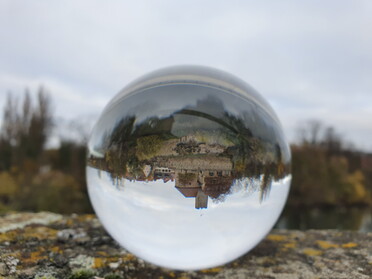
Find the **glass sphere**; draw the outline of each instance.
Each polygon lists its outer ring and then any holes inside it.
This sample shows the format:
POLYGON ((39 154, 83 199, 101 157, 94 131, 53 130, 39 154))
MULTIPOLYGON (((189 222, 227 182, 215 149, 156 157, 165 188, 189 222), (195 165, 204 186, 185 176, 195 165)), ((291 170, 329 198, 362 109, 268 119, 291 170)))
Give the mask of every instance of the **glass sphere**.
POLYGON ((88 144, 87 174, 88 190, 93 207, 103 225, 111 236, 124 247, 144 260, 164 267, 185 270, 193 270, 221 265, 237 258, 253 248, 269 232, 279 216, 286 201, 291 179, 290 170, 290 151, 277 116, 267 102, 245 82, 227 73, 211 68, 196 66, 179 66, 165 68, 146 75, 130 84, 117 94, 105 108, 94 128, 88 144))

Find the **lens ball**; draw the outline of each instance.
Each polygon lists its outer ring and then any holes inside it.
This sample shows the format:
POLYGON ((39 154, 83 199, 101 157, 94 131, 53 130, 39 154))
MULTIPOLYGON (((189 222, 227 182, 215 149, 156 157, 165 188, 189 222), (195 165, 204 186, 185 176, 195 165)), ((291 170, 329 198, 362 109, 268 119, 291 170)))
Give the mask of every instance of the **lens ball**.
POLYGON ((111 100, 102 113, 94 128, 88 143, 87 173, 88 191, 94 210, 108 233, 125 248, 144 260, 164 267, 185 270, 193 270, 221 265, 233 260, 247 252, 260 242, 271 229, 280 215, 286 201, 290 185, 290 151, 277 116, 263 97, 241 79, 219 70, 197 66, 176 66, 158 70, 142 77, 128 85, 111 100))

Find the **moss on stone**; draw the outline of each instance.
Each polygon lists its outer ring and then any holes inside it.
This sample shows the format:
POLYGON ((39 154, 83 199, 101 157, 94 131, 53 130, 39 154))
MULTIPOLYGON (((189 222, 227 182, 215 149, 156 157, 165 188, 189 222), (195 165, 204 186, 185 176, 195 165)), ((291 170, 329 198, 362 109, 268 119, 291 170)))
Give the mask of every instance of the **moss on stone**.
POLYGON ((97 273, 92 270, 82 269, 81 270, 77 270, 72 273, 68 278, 69 279, 92 279, 96 274, 97 273))

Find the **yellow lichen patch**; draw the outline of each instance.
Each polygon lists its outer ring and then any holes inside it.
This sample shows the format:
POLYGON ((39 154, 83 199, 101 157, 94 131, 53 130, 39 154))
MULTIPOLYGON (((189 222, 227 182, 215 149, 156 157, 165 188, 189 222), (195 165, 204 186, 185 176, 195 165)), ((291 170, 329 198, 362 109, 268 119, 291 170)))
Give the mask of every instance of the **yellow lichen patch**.
POLYGON ((319 256, 323 254, 323 252, 322 251, 310 248, 305 248, 307 249, 303 249, 303 253, 309 256, 319 256))
POLYGON ((93 268, 101 268, 106 266, 106 258, 94 258, 93 268))
POLYGON ((267 239, 273 241, 283 241, 287 238, 283 235, 281 235, 271 234, 267 236, 267 239))
POLYGON ((330 243, 332 242, 317 240, 319 241, 316 241, 317 244, 320 248, 325 249, 334 248, 338 248, 339 246, 338 244, 330 243))
POLYGON ((285 243, 284 246, 284 247, 289 248, 296 248, 297 244, 296 242, 287 242, 289 243, 285 243))
POLYGON ((47 249, 51 252, 57 253, 61 253, 62 252, 61 248, 57 246, 52 246, 54 247, 50 247, 47 249))
POLYGON ((127 261, 132 261, 136 259, 136 257, 132 254, 128 254, 130 253, 126 254, 122 257, 122 258, 124 262, 127 261))
POLYGON ((356 243, 351 242, 343 244, 340 246, 343 248, 353 248, 358 246, 358 244, 356 243))
POLYGON ((26 227, 22 235, 25 239, 30 238, 36 238, 40 240, 44 239, 48 239, 55 238, 57 234, 57 230, 52 229, 47 227, 35 227, 37 228, 30 227, 26 227))
POLYGON ((174 272, 169 272, 169 276, 173 278, 177 277, 176 276, 174 272))
POLYGON ((111 263, 120 261, 118 257, 95 257, 94 259, 93 268, 102 268, 107 266, 111 263))
POLYGON ((297 244, 296 242, 287 242, 289 243, 284 243, 282 247, 283 252, 284 251, 287 251, 288 249, 292 249, 296 248, 297 244))
POLYGON ((4 233, 0 233, 0 242, 9 241, 15 240, 14 239, 18 236, 17 231, 13 230, 11 231, 9 231, 4 233))
POLYGON ((39 251, 34 251, 30 253, 29 257, 26 257, 22 259, 22 262, 26 264, 30 263, 32 264, 36 264, 39 260, 46 259, 47 259, 47 255, 45 255, 43 250, 39 251))
POLYGON ((68 219, 67 221, 66 219, 66 225, 67 227, 71 227, 73 224, 73 220, 72 219, 68 219))
POLYGON ((82 222, 89 221, 95 218, 95 215, 93 214, 84 214, 86 215, 82 215, 78 216, 79 223, 80 222, 82 222))
POLYGON ((221 271, 223 269, 220 267, 214 267, 216 268, 212 268, 201 270, 201 272, 206 273, 217 273, 221 271))

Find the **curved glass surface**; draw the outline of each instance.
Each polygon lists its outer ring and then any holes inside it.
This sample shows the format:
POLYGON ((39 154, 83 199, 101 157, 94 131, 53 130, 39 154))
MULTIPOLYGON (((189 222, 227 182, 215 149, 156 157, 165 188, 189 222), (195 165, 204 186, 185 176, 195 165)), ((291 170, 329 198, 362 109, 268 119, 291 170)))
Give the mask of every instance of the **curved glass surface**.
POLYGON ((281 212, 286 200, 290 183, 290 151, 277 117, 266 101, 245 82, 222 71, 198 66, 180 66, 166 68, 144 76, 123 89, 107 106, 96 124, 88 144, 87 174, 89 194, 95 211, 108 232, 125 248, 147 261, 169 268, 193 270, 223 264, 238 257, 254 247, 271 229, 281 212))

